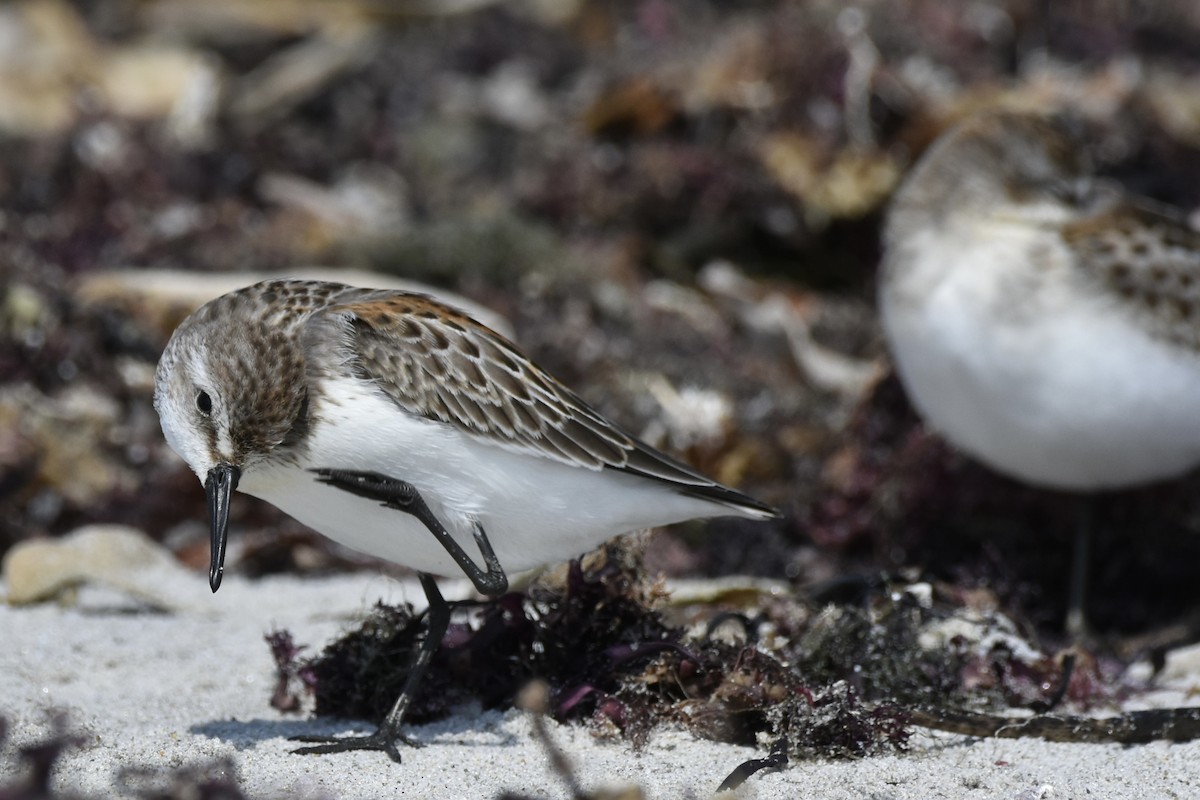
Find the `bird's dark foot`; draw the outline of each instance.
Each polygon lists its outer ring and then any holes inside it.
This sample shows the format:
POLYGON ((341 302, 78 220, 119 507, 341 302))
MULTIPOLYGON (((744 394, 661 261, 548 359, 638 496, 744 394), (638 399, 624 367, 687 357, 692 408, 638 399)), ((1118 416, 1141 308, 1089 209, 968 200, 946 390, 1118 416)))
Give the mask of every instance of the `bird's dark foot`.
POLYGON ((289 741, 304 742, 313 745, 298 748, 292 751, 295 754, 325 754, 358 751, 383 751, 394 761, 401 764, 401 755, 397 745, 403 745, 415 748, 423 746, 420 742, 411 739, 396 731, 389 731, 381 727, 374 733, 367 736, 336 737, 330 736, 301 736, 289 737, 289 741))

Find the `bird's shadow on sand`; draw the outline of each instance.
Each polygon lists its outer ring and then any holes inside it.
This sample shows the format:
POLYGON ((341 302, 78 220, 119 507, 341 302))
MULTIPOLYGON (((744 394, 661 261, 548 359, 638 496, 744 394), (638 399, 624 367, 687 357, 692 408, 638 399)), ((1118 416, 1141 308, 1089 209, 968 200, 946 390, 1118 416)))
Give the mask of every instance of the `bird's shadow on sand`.
MULTIPOLYGON (((217 739, 229 744, 239 751, 257 748, 260 743, 274 739, 289 740, 297 736, 360 736, 372 733, 376 728, 367 721, 312 718, 308 719, 273 719, 217 720, 190 725, 189 733, 217 739)), ((488 747, 509 745, 517 741, 517 735, 501 726, 503 715, 496 712, 475 713, 455 715, 428 725, 406 727, 405 733, 421 745, 448 744, 466 744, 488 747)), ((287 741, 287 745, 304 746, 301 742, 287 741)))

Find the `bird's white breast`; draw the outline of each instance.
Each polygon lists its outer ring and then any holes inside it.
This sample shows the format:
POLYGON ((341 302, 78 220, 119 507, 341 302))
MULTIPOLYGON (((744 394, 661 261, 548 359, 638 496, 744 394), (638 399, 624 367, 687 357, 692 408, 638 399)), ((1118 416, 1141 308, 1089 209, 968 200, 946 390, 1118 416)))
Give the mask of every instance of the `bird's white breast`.
POLYGON ((896 239, 889 251, 881 293, 883 324, 901 378, 922 417, 958 447, 1003 473, 1041 486, 1083 490, 1125 486, 1179 474, 1200 461, 1200 359, 1195 352, 1152 336, 1099 285, 1081 280, 1071 254, 1053 228, 981 222, 938 229, 926 228, 896 239))
POLYGON ((374 472, 408 482, 420 492, 435 515, 482 568, 482 561, 472 535, 477 520, 487 534, 505 571, 513 572, 578 555, 617 534, 692 518, 732 513, 728 508, 679 493, 668 485, 611 470, 594 471, 503 448, 462 432, 452 426, 410 415, 363 381, 349 378, 323 380, 312 395, 314 418, 307 458, 300 466, 257 467, 244 473, 239 489, 271 503, 312 528, 352 548, 426 572, 453 576, 462 572, 426 528, 409 515, 318 482, 308 469, 327 468, 374 472))

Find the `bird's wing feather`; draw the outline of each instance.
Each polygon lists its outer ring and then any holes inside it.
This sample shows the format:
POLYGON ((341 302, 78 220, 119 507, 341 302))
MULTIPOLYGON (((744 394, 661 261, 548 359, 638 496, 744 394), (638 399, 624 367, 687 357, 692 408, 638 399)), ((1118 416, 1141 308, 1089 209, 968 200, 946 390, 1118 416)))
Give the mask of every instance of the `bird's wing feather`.
POLYGON ((1177 214, 1146 201, 1124 203, 1066 226, 1063 237, 1080 256, 1079 263, 1088 267, 1091 279, 1100 281, 1121 308, 1140 317, 1157 336, 1200 351, 1200 233, 1177 214))
MULTIPOLYGON (((342 331, 343 351, 338 358, 363 379, 372 382, 391 400, 410 413, 453 426, 482 439, 507 448, 593 470, 611 468, 678 485, 679 490, 769 517, 773 510, 702 475, 641 442, 608 421, 495 332, 459 312, 423 295, 393 291, 354 292, 314 316, 309 324, 315 328, 332 325, 342 331)), ((311 339, 329 341, 323 334, 311 339)))

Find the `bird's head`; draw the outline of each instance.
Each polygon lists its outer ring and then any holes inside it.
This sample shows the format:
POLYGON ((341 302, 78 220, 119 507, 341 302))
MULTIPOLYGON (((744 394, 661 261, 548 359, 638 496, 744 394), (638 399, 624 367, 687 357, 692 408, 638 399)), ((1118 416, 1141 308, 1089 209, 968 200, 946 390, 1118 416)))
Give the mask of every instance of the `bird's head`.
POLYGON ((910 173, 893 202, 894 213, 919 215, 936 221, 968 215, 971 219, 992 215, 1009 219, 1026 218, 1035 223, 1088 202, 1095 188, 1083 122, 1069 115, 1043 115, 995 110, 970 117, 933 144, 910 173))
POLYGON ((209 502, 212 545, 210 584, 215 592, 222 576, 230 496, 244 473, 274 460, 284 459, 303 443, 309 413, 302 350, 286 332, 266 325, 254 312, 254 305, 234 294, 210 302, 184 321, 174 333, 159 362, 156 374, 154 404, 167 442, 203 482, 209 502))

